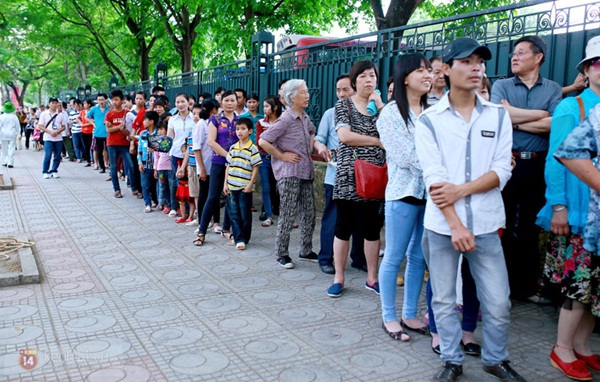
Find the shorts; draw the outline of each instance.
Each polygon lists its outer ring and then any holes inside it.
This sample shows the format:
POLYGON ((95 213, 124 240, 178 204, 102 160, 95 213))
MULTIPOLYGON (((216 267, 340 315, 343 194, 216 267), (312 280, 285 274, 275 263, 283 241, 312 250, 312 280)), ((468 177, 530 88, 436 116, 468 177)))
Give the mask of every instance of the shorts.
POLYGON ((192 198, 197 198, 199 195, 199 180, 196 167, 194 166, 188 166, 188 177, 189 193, 189 197, 192 198))
POLYGON ((353 201, 340 199, 336 199, 337 215, 335 230, 335 237, 344 241, 348 241, 355 230, 360 230, 364 235, 365 240, 370 241, 376 241, 380 240, 380 232, 383 225, 383 217, 380 213, 380 208, 383 201, 353 201))

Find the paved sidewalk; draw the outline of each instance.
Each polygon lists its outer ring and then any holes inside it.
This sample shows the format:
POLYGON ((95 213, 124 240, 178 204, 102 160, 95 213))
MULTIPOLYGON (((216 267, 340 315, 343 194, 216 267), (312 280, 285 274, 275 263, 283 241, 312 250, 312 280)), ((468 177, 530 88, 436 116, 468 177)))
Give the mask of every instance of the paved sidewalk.
MULTIPOLYGON (((143 213, 143 204, 127 191, 123 199, 115 199, 106 176, 76 163, 63 162, 59 169, 61 178, 44 180, 41 173, 42 152, 18 151, 13 169, 0 168, 2 173, 13 178, 16 190, 0 192, 0 236, 23 233, 36 243, 34 250, 41 266, 42 284, 0 288, 0 381, 338 381, 428 381, 442 363, 430 349, 430 338, 412 333, 410 343, 393 342, 382 330, 379 297, 364 288, 365 273, 348 267, 345 295, 338 299, 328 298, 325 293, 333 278, 320 272, 318 264, 296 261, 296 269, 284 270, 276 264, 272 251, 276 227, 261 228, 256 215, 252 240, 246 251, 236 251, 221 237, 210 233, 202 249, 192 245, 194 227, 182 227, 161 212, 143 213), (29 371, 18 364, 20 359, 32 361, 35 352, 38 364, 29 371)), ((509 341, 512 365, 530 381, 561 381, 567 379, 549 364, 548 355, 555 338, 557 311, 532 304, 514 303, 509 341)), ((482 371, 480 359, 467 357, 462 382, 494 380, 482 371)), ((297 261, 298 232, 292 234, 291 257, 297 261)), ((594 334, 594 348, 600 351, 600 342, 594 334)), ((400 287, 397 306, 401 307, 402 292, 400 287)), ((314 247, 318 250, 318 233, 314 247)))

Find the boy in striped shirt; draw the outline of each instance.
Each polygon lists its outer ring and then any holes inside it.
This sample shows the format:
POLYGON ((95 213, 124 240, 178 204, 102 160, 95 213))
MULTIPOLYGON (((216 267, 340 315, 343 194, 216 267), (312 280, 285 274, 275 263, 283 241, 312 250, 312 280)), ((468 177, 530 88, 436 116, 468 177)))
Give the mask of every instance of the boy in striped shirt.
POLYGON ((232 224, 233 237, 228 244, 232 245, 235 244, 237 249, 243 250, 250 239, 252 224, 252 214, 251 210, 252 202, 252 192, 254 183, 258 175, 258 165, 262 163, 258 149, 250 140, 250 136, 253 130, 253 124, 251 120, 247 118, 241 118, 236 121, 236 134, 239 140, 238 142, 232 145, 226 158, 227 166, 225 182, 223 191, 227 196, 227 208, 232 224))

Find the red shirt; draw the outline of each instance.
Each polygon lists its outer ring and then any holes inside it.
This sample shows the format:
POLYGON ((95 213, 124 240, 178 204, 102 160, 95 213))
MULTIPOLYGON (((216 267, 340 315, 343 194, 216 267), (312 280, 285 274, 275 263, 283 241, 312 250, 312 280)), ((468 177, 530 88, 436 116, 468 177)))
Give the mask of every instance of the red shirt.
MULTIPOLYGON (((113 128, 114 127, 120 126, 125 124, 125 118, 127 111, 124 109, 118 112, 114 110, 108 112, 105 119, 105 123, 111 123, 113 128)), ((119 131, 117 132, 109 133, 107 140, 107 146, 129 146, 129 142, 124 134, 119 131)))
POLYGON ((144 132, 145 128, 143 124, 144 114, 145 116, 146 109, 142 109, 140 110, 139 110, 133 123, 132 129, 134 134, 139 135, 143 130, 144 132))

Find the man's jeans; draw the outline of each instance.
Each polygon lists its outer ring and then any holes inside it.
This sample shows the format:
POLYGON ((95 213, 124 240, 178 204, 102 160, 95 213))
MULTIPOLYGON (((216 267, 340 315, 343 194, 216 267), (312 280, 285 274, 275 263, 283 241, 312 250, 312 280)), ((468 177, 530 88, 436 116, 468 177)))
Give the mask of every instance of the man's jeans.
MULTIPOLYGON (((333 185, 324 184, 325 190, 325 205, 322 216, 320 236, 320 243, 321 247, 318 256, 319 265, 332 265, 333 261, 333 244, 334 240, 337 215, 337 206, 333 199, 333 185)), ((356 267, 360 267, 366 263, 364 252, 364 237, 361 229, 355 229, 352 235, 352 246, 350 254, 352 261, 352 265, 356 267)))
MULTIPOLYGON (((510 320, 510 308, 508 278, 502 247, 497 232, 475 236, 475 251, 463 254, 468 261, 477 287, 477 295, 482 307, 483 335, 482 358, 484 365, 495 365, 508 359, 507 343, 510 320)), ((422 246, 424 256, 429 267, 431 284, 433 294, 432 305, 440 338, 441 358, 444 362, 451 362, 455 364, 463 364, 464 354, 460 346, 462 335, 461 325, 456 310, 456 280, 460 252, 454 249, 450 236, 441 235, 429 230, 424 231, 422 246)))
POLYGON ((50 141, 46 140, 44 143, 44 152, 45 154, 43 164, 43 174, 52 173, 56 173, 61 161, 62 141, 50 141), (52 168, 49 172, 51 158, 53 157, 52 168))
POLYGON ((271 183, 270 179, 272 176, 271 156, 264 153, 260 153, 261 158, 262 162, 258 168, 260 180, 261 189, 261 193, 263 202, 264 210, 267 218, 273 218, 272 206, 271 199, 271 187, 276 187, 276 185, 271 183))
POLYGON ((77 160, 81 160, 84 156, 85 147, 83 139, 83 134, 81 133, 73 133, 72 136, 72 142, 74 147, 75 155, 77 159, 77 160))
POLYGON ((421 247, 421 242, 424 228, 423 224, 425 205, 413 205, 399 200, 387 201, 385 205, 386 239, 385 255, 379 269, 380 297, 381 299, 383 322, 397 321, 396 303, 397 277, 402 262, 407 254, 407 264, 405 272, 404 301, 402 311, 402 317, 409 319, 416 319, 418 310, 418 301, 422 290, 425 267, 425 261, 421 247))
POLYGON ((142 193, 144 200, 145 206, 151 206, 153 201, 157 202, 157 182, 154 177, 154 173, 153 169, 144 169, 144 171, 140 172, 142 188, 142 193))
POLYGON ((227 197, 227 209, 231 221, 232 231, 235 243, 243 243, 247 244, 250 240, 252 227, 252 213, 251 209, 252 205, 252 193, 245 193, 241 190, 232 190, 227 197))
MULTIPOLYGON (((118 156, 122 159, 124 170, 126 176, 131 177, 133 173, 133 166, 129 152, 129 146, 108 146, 108 151, 110 163, 110 171, 113 188, 114 192, 120 191, 119 179, 117 175, 118 163, 118 156)), ((137 191, 132 187, 132 191, 137 191)), ((100 153, 97 155, 101 155, 100 153)))

